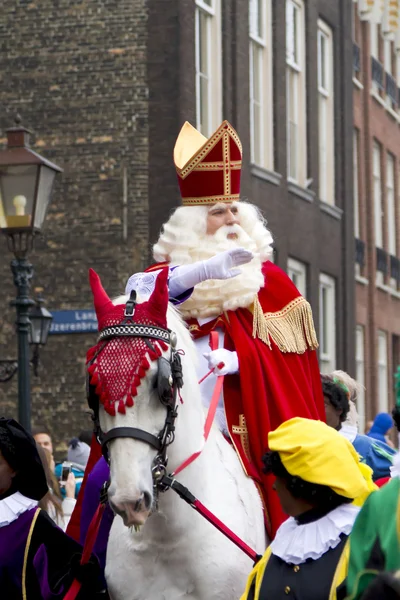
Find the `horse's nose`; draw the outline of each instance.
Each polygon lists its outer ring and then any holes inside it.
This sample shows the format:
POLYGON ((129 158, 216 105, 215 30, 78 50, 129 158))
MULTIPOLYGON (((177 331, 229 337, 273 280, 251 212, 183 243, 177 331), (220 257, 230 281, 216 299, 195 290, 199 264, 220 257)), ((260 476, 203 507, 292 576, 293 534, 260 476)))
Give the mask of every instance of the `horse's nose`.
POLYGON ((114 512, 122 517, 126 525, 141 524, 147 517, 151 507, 152 501, 152 497, 150 493, 144 490, 138 497, 119 499, 117 494, 109 495, 109 502, 111 507, 114 512))

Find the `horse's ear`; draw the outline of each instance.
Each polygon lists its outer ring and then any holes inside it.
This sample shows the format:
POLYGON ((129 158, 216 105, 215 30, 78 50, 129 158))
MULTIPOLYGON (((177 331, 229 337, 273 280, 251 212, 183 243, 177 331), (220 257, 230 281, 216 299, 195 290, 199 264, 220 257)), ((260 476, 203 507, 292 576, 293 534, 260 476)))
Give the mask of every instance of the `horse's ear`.
POLYGON ((158 321, 166 322, 166 318, 169 296, 169 292, 167 283, 168 279, 169 271, 168 267, 161 270, 156 279, 155 287, 148 301, 149 306, 151 306, 151 311, 158 321))
POLYGON ((99 276, 93 269, 89 269, 89 280, 93 296, 95 311, 99 322, 109 311, 109 310, 113 308, 113 304, 103 287, 99 276))

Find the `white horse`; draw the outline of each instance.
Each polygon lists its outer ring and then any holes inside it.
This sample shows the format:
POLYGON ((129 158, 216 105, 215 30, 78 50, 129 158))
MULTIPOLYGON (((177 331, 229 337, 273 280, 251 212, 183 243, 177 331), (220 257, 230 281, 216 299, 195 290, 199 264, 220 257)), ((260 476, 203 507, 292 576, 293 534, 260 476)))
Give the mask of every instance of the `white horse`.
MULTIPOLYGON (((244 553, 185 502, 172 489, 160 494, 158 510, 150 511, 153 499, 152 463, 157 451, 144 441, 128 438, 118 438, 109 443, 111 482, 109 490, 109 501, 116 515, 111 530, 107 549, 106 578, 112 600, 176 600, 182 598, 189 600, 236 600, 243 592, 253 563, 244 553)), ((266 545, 262 506, 255 484, 247 477, 233 448, 215 425, 201 455, 177 477, 201 502, 258 553, 263 553, 266 545)), ((175 310, 169 305, 167 315, 167 325, 177 336, 177 348, 184 351, 182 358, 183 373, 182 404, 178 401, 175 439, 168 449, 168 471, 172 472, 189 456, 202 446, 205 417, 195 370, 196 352, 188 331, 175 310)), ((127 409, 125 414, 110 415, 100 405, 100 423, 104 433, 115 427, 130 427, 139 428, 157 436, 164 426, 167 410, 161 403, 154 385, 157 375, 157 361, 153 361, 141 383, 133 407, 127 409)), ((171 354, 169 349, 162 354, 169 360, 171 354)), ((167 307, 156 306, 158 310, 166 311, 167 307)), ((156 302, 154 292, 149 302, 156 302)))

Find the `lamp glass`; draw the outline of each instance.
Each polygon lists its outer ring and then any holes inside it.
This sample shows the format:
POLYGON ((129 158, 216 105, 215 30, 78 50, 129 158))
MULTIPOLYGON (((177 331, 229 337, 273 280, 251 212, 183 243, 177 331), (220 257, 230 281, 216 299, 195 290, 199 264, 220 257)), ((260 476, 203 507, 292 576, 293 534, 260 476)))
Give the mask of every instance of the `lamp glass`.
POLYGON ((54 180, 55 179, 56 171, 45 165, 40 165, 39 180, 37 199, 34 221, 34 228, 41 229, 47 212, 48 206, 50 202, 54 180))
POLYGON ((33 222, 34 200, 35 196, 38 165, 17 165, 13 166, 4 166, 0 167, 0 229, 7 228, 14 229, 27 228, 32 227, 33 222))
POLYGON ((29 331, 28 338, 29 344, 38 345, 46 345, 48 336, 53 318, 50 312, 46 309, 42 307, 35 307, 29 315, 29 319, 31 324, 29 331))

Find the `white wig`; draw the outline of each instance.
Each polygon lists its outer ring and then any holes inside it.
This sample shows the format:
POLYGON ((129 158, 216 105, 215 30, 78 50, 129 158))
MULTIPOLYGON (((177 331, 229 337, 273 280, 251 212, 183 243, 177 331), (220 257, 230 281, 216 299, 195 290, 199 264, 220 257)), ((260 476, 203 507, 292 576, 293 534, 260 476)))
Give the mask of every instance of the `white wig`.
MULTIPOLYGON (((176 209, 164 226, 159 238, 153 249, 154 259, 158 262, 170 261, 172 265, 181 264, 188 264, 192 262, 191 253, 198 247, 198 242, 206 236, 207 218, 210 206, 203 205, 201 206, 183 206, 176 209)), ((247 202, 242 201, 233 203, 238 209, 238 214, 240 221, 240 225, 255 244, 262 261, 269 260, 273 254, 272 245, 273 241, 272 236, 266 225, 266 221, 257 207, 247 202)))

